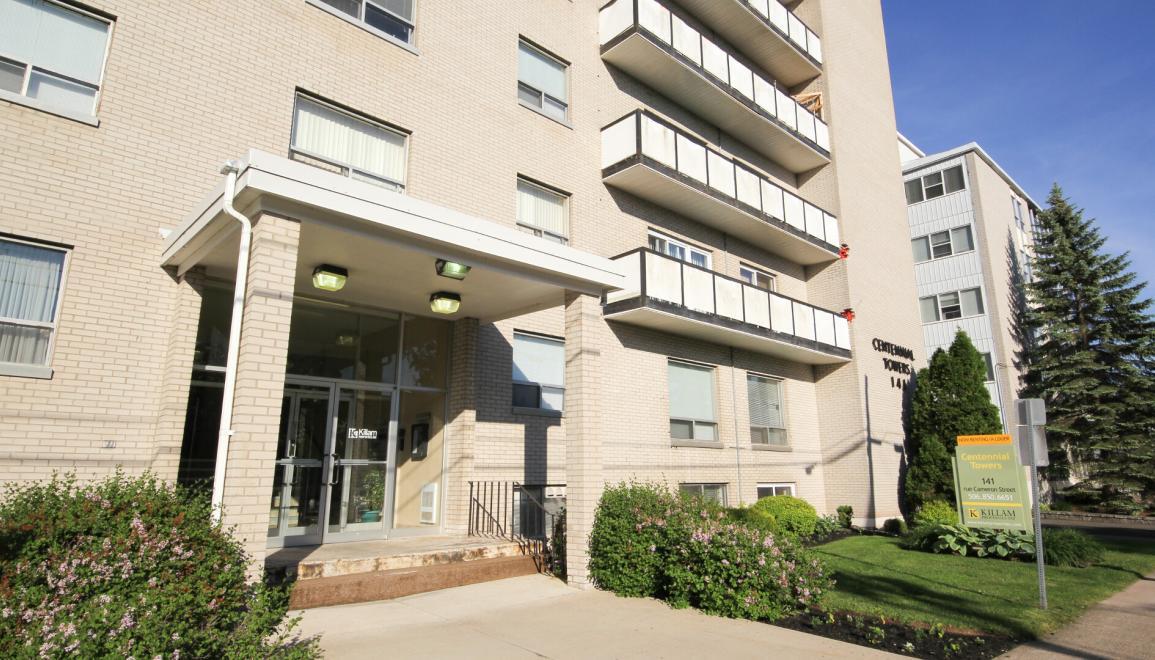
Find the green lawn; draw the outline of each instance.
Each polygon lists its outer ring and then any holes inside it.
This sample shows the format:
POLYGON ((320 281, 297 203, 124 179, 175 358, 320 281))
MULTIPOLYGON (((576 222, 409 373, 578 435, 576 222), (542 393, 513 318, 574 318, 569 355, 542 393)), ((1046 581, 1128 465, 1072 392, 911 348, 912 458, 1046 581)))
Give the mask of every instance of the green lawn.
POLYGON ((815 549, 828 564, 838 584, 825 601, 827 609, 865 612, 910 622, 941 623, 948 626, 1010 635, 1018 639, 1040 636, 1076 618, 1083 610, 1155 570, 1155 541, 1106 541, 1108 551, 1104 564, 1088 569, 1046 567, 1050 609, 1039 611, 1035 563, 943 555, 901 549, 894 538, 875 536, 856 536, 826 544, 815 549))

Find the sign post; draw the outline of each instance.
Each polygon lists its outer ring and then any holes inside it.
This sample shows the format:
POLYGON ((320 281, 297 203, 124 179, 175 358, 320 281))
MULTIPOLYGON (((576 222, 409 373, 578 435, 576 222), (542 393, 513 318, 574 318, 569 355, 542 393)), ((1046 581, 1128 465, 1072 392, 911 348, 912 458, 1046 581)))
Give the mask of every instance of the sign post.
POLYGON ((1019 444, 1020 452, 1024 447, 1029 468, 1031 492, 1034 506, 1033 511, 1037 567, 1039 587, 1040 609, 1048 609, 1045 575, 1045 560, 1041 521, 1041 510, 1038 485, 1037 467, 1049 465, 1044 429, 1046 421, 1044 400, 1040 399, 1025 399, 1016 401, 1019 423, 1019 444))

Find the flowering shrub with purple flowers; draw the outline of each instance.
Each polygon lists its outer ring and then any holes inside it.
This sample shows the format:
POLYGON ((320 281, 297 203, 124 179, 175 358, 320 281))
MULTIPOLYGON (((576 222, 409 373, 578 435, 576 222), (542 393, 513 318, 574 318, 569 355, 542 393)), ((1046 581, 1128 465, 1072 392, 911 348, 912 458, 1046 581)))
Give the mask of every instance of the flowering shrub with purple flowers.
POLYGON ((678 497, 661 484, 623 484, 607 488, 597 510, 591 540, 589 573, 597 586, 625 596, 649 596, 664 599, 676 607, 691 606, 712 614, 758 620, 773 620, 815 605, 832 585, 823 565, 788 535, 780 535, 733 519, 720 507, 696 498, 678 497))
POLYGON ((184 657, 281 658, 316 658, 316 641, 290 638, 295 621, 285 622, 287 592, 247 579, 248 559, 239 542, 211 523, 208 498, 173 487, 150 475, 132 479, 119 473, 99 483, 81 485, 71 476, 9 488, 0 504, 0 658, 95 657, 178 658, 184 657))

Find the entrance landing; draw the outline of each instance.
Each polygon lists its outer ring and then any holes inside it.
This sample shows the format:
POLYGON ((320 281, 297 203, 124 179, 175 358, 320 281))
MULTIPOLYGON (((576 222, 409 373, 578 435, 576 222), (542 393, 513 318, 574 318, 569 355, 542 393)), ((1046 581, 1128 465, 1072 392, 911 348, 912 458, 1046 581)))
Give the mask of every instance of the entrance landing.
POLYGON ((271 551, 265 561, 267 571, 295 581, 290 600, 292 608, 305 608, 388 599, 435 590, 536 573, 539 565, 523 545, 506 540, 459 536, 425 536, 400 539, 339 543, 316 546, 287 548, 271 551))

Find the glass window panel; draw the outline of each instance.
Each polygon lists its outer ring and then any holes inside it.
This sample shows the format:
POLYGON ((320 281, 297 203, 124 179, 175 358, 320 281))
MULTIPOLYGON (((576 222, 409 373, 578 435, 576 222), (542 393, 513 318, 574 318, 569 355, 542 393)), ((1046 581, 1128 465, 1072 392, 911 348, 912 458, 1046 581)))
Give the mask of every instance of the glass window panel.
POLYGON ((0 240, 0 317, 43 323, 50 323, 55 320, 57 303, 66 253, 62 251, 12 241, 0 240))
POLYGON ((518 75, 518 80, 561 101, 568 100, 566 85, 566 66, 549 56, 523 42, 519 42, 518 75))
POLYGON ((961 302, 961 311, 964 316, 972 316, 984 313, 984 311, 980 289, 976 288, 962 291, 959 295, 961 302))
POLYGON ((360 18, 360 8, 363 0, 321 0, 326 4, 334 8, 355 18, 360 18))
POLYGON ((564 371, 565 367, 564 344, 562 340, 519 333, 515 333, 513 339, 513 379, 517 381, 550 385, 560 387, 564 385, 564 371))
POLYGON ((446 384, 447 358, 450 336, 450 323, 439 319, 406 316, 404 327, 404 344, 401 357, 401 385, 444 388, 446 384))
POLYGON ((986 381, 994 381, 994 369, 992 359, 990 353, 983 353, 982 355, 986 372, 986 381))
POLYGON ((962 312, 959 302, 959 294, 955 292, 939 294, 939 302, 941 313, 943 319, 954 319, 961 318, 962 312))
POLYGON ((46 74, 34 69, 30 75, 27 93, 29 97, 38 99, 61 109, 81 114, 89 115, 94 114, 96 89, 84 85, 46 74))
POLYGON ((26 69, 26 66, 3 60, 0 60, 0 89, 18 94, 23 92, 23 80, 26 69))
POLYGON ((32 61, 35 55, 37 35, 42 5, 41 0, 0 0, 0 16, 4 16, 0 23, 0 43, 5 53, 23 62, 32 61))
POLYGON ((694 422, 694 440, 713 442, 717 440, 716 424, 701 422, 694 422))
POLYGON ((961 165, 944 170, 945 188, 946 193, 951 193, 959 191, 965 188, 962 166, 961 165))
POLYGON ((47 360, 47 354, 52 332, 51 328, 33 327, 0 322, 0 362, 37 365, 44 365, 47 360))
POLYGON ((367 24, 401 41, 409 43, 412 31, 411 26, 399 18, 377 7, 371 3, 367 3, 365 7, 365 15, 364 19, 367 24))
POLYGON ((772 429, 766 429, 767 433, 767 437, 766 444, 777 446, 789 446, 786 429, 772 429))
POLYGON ((937 185, 927 186, 925 193, 926 199, 930 199, 945 195, 942 184, 935 184, 937 185))
POLYGON ((704 268, 708 267, 708 256, 704 253, 692 250, 690 251, 691 263, 704 268))
POLYGON ((921 237, 912 240, 911 242, 914 261, 917 263, 928 261, 931 259, 931 254, 929 240, 927 237, 921 237))
POLYGON ((920 298, 920 308, 922 320, 925 323, 934 322, 940 320, 937 299, 933 296, 920 298))
POLYGON ((671 361, 668 364, 670 408, 670 417, 675 418, 708 421, 715 421, 713 384, 714 373, 712 368, 671 361))
POLYGON ((35 34, 35 51, 29 61, 36 67, 41 67, 62 75, 95 85, 99 83, 104 61, 109 26, 106 22, 50 2, 38 2, 35 6, 39 16, 35 34))
POLYGON ((924 186, 929 187, 933 185, 937 185, 942 183, 942 172, 936 172, 923 177, 924 186))
POLYGON ((718 484, 704 484, 702 488, 702 494, 703 498, 721 505, 725 505, 725 486, 718 484))
POLYGON ((414 16, 413 12, 414 6, 414 0, 373 0, 378 4, 382 6, 394 14, 413 23, 414 16))
POLYGON ((688 440, 693 438, 693 422, 682 420, 670 420, 670 434, 672 439, 688 440))
POLYGON ((406 158, 406 136, 303 97, 298 97, 292 138, 294 148, 346 166, 352 167, 399 182, 404 181, 406 158))
POLYGON ((198 330, 194 353, 194 365, 226 366, 233 297, 233 290, 207 286, 202 292, 198 330))
POLYGON ((542 108, 548 115, 556 119, 563 120, 566 118, 567 105, 547 95, 543 98, 542 108))
POLYGON ((747 375, 748 403, 750 422, 751 426, 771 428, 783 428, 783 418, 781 408, 781 381, 751 374, 747 375))
POLYGON ((923 189, 921 179, 915 179, 910 181, 905 182, 905 186, 907 201, 908 204, 912 204, 920 202, 924 200, 923 193, 923 189))
POLYGON ((974 245, 971 227, 969 226, 956 228, 951 230, 951 241, 955 253, 967 252, 974 249, 974 245))
POLYGON ((535 384, 531 384, 513 383, 513 406, 527 408, 538 408, 541 402, 540 391, 540 387, 535 384))
POLYGON ((952 255, 950 232, 940 232, 931 235, 930 239, 933 255, 936 259, 952 255))
POLYGON ((521 101, 529 105, 540 108, 543 104, 543 96, 541 92, 520 82, 518 88, 518 96, 521 101))
POLYGON ((293 374, 388 383, 396 382, 399 319, 394 316, 364 315, 347 311, 295 303, 293 309, 290 333, 287 372, 293 374))
POLYGON ((665 241, 659 237, 652 234, 648 236, 648 245, 650 249, 660 253, 665 253, 665 241))
POLYGON ((567 197, 526 181, 519 178, 517 185, 517 222, 561 236, 565 236, 567 232, 567 197))
POLYGON ((564 389, 556 387, 542 387, 541 396, 541 405, 542 409, 554 411, 562 411, 564 408, 564 389))

